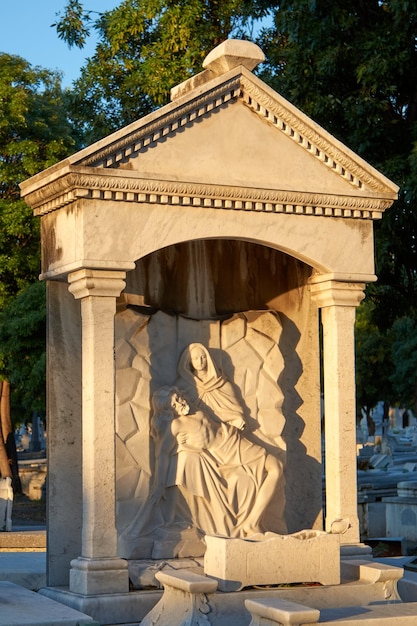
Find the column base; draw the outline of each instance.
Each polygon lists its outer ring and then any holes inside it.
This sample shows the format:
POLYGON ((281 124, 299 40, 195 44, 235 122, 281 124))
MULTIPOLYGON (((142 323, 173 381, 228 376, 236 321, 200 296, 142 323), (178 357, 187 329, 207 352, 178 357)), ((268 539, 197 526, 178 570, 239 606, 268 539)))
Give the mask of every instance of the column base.
POLYGON ((359 543, 353 544, 342 544, 340 547, 340 553, 341 559, 354 559, 356 558, 373 560, 372 552, 372 548, 366 544, 357 542, 359 543))
POLYGON ((117 593, 124 593, 129 591, 129 583, 128 564, 125 560, 118 558, 98 558, 92 559, 83 557, 79 557, 71 562, 70 579, 70 591, 74 593, 86 596, 117 593))
POLYGON ((90 596, 85 596, 71 592, 66 588, 61 587, 57 588, 51 587, 47 587, 40 590, 39 594, 65 605, 92 617, 100 626, 120 624, 136 624, 142 620, 152 609, 162 596, 162 591, 138 591, 126 593, 90 596))

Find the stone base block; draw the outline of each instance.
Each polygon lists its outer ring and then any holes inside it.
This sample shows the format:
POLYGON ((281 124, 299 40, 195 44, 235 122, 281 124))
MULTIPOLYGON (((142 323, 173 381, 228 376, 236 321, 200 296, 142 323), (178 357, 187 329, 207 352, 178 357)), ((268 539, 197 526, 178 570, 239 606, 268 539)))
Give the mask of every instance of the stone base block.
POLYGON ((236 591, 248 586, 271 585, 286 583, 316 582, 325 585, 335 585, 340 583, 340 535, 333 535, 318 531, 307 530, 291 535, 278 535, 271 533, 256 535, 250 539, 233 539, 210 536, 205 537, 207 547, 204 560, 204 574, 218 579, 218 588, 222 591, 236 591))
POLYGON ((70 591, 74 593, 89 596, 89 595, 102 594, 121 593, 129 591, 129 582, 127 561, 117 558, 91 559, 80 557, 71 562, 70 579, 70 591))
POLYGON ((185 626, 199 626, 212 623, 205 616, 212 611, 207 596, 214 593, 217 587, 216 581, 186 570, 179 570, 171 573, 160 572, 155 576, 164 585, 164 593, 160 601, 142 621, 140 626, 185 626))
POLYGON ((364 543, 356 543, 354 544, 342 544, 340 547, 340 552, 341 558, 357 558, 373 560, 372 552, 372 548, 364 543))
POLYGON ((0 619, 0 623, 4 625, 23 626, 54 626, 58 625, 67 626, 98 626, 98 623, 93 621, 92 617, 43 596, 39 594, 9 582, 2 581, 0 584, 0 604, 1 608, 0 619))
POLYGON ((118 624, 122 625, 131 624, 132 626, 142 620, 144 616, 148 614, 161 597, 162 591, 147 591, 91 596, 84 596, 73 593, 63 588, 53 588, 49 587, 40 590, 39 594, 90 616, 101 626, 114 625, 118 624))
MULTIPOLYGON (((388 537, 406 536, 409 543, 417 543, 417 498, 405 497, 397 497, 393 498, 384 498, 386 513, 386 533, 388 537)), ((412 481, 411 485, 416 484, 412 481)), ((401 492, 405 492, 404 488, 401 492)))

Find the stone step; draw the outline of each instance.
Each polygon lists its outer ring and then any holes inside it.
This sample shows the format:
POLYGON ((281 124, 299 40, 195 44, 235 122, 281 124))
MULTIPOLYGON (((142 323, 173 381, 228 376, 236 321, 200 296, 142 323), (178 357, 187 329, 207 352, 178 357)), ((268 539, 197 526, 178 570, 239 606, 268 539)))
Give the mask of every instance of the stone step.
POLYGON ((374 625, 395 623, 399 625, 413 623, 417 624, 417 602, 402 603, 397 590, 397 583, 403 572, 402 568, 360 559, 351 559, 342 563, 347 582, 341 585, 282 588, 277 587, 263 590, 254 588, 237 592, 217 592, 217 583, 215 579, 186 570, 160 571, 155 575, 165 589, 160 602, 143 618, 143 626, 184 626, 184 615, 210 614, 210 625, 215 626, 228 626, 232 623, 248 626, 251 618, 250 626, 296 626, 317 624, 365 624, 374 625), (392 621, 392 615, 399 616, 400 620, 392 621))
POLYGON ((401 603, 374 605, 355 607, 328 609, 324 609, 320 611, 320 618, 317 624, 325 624, 328 626, 352 626, 356 625, 377 626, 391 626, 391 624, 401 626, 415 625, 417 622, 417 603, 401 603))
POLYGON ((329 626, 388 626, 392 624, 402 626, 415 625, 417 621, 417 603, 384 603, 376 605, 359 606, 332 608, 317 610, 307 606, 277 598, 246 600, 245 605, 252 618, 250 626, 312 626, 316 624, 325 624, 329 626))

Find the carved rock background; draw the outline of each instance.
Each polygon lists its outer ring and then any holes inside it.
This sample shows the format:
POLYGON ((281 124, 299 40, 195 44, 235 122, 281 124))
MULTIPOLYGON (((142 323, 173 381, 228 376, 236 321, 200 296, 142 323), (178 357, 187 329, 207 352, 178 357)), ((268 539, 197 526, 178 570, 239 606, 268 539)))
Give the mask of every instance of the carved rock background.
MULTIPOLYGON (((272 312, 257 312, 239 313, 226 320, 194 320, 159 312, 148 316, 133 306, 118 314, 116 320, 116 422, 118 529, 122 533, 126 530, 133 543, 145 537, 161 523, 157 509, 150 514, 146 506, 153 468, 153 454, 149 431, 151 394, 160 386, 175 383, 177 376, 177 362, 184 348, 195 340, 207 345, 217 365, 234 385, 241 396, 250 432, 248 436, 264 442, 265 447, 276 453, 285 450, 285 444, 281 436, 285 423, 282 411, 283 396, 278 383, 279 377, 284 368, 284 362, 278 346, 282 331, 279 314, 272 312)), ((142 549, 146 552, 147 541, 142 539, 142 549)))

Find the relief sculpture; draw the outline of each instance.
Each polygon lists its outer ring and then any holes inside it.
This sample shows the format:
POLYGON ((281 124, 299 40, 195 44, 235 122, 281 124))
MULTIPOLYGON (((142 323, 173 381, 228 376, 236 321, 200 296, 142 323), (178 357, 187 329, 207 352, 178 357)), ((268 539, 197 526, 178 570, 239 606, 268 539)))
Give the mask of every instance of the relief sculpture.
POLYGON ((224 422, 213 414, 209 416, 200 410, 193 411, 176 387, 162 387, 153 396, 154 413, 151 432, 155 442, 156 461, 155 481, 150 500, 157 504, 161 498, 166 498, 166 490, 177 486, 189 509, 192 523, 202 534, 219 535, 231 537, 246 537, 262 531, 262 519, 264 511, 273 497, 282 473, 282 467, 279 461, 264 448, 250 441, 231 423, 233 419, 224 422))
POLYGON ((174 487, 178 488, 189 511, 189 518, 194 527, 203 534, 237 537, 246 537, 263 531, 262 518, 265 511, 273 497, 283 473, 280 461, 263 447, 247 439, 242 431, 245 427, 242 408, 239 404, 230 382, 224 376, 219 375, 207 349, 200 344, 190 344, 182 354, 179 363, 180 384, 183 383, 184 393, 175 387, 162 387, 154 395, 151 434, 155 442, 155 478, 150 500, 155 504, 167 496, 166 491, 174 487))
POLYGON ((279 317, 269 312, 240 314, 226 321, 203 322, 197 334, 192 321, 159 313, 147 319, 134 311, 128 311, 118 319, 128 330, 117 351, 119 385, 118 390, 118 499, 119 551, 126 558, 169 558, 173 556, 200 556, 205 552, 204 535, 243 538, 266 532, 286 533, 285 504, 285 471, 286 449, 282 434, 285 422, 282 410, 283 395, 277 381, 284 364, 278 345, 281 329, 279 317), (210 349, 198 340, 184 345, 182 337, 199 335, 220 337, 210 349))
POLYGON ((231 424, 240 430, 244 430, 245 424, 243 409, 238 400, 231 384, 223 375, 219 374, 207 348, 199 343, 192 343, 183 351, 178 364, 178 387, 183 390, 188 400, 196 407, 210 413, 212 417, 231 424))

